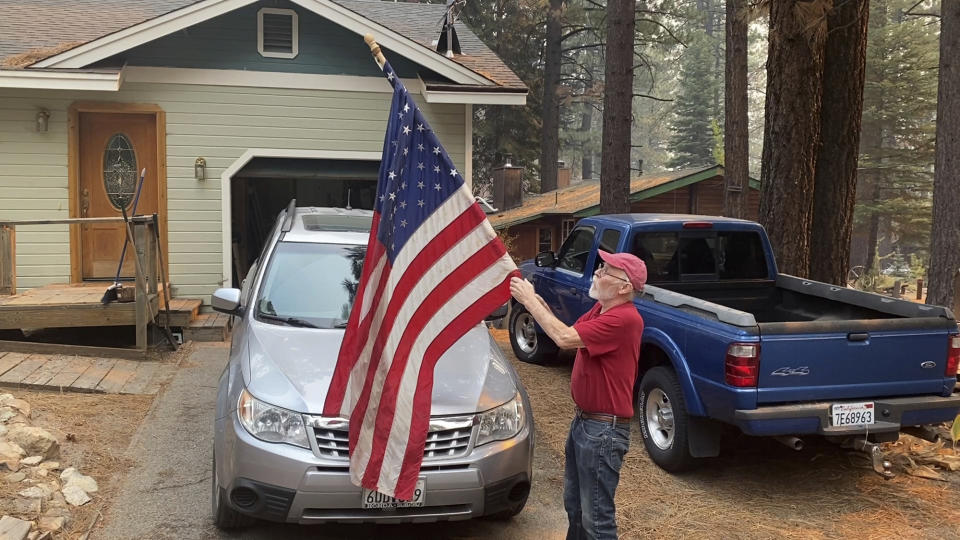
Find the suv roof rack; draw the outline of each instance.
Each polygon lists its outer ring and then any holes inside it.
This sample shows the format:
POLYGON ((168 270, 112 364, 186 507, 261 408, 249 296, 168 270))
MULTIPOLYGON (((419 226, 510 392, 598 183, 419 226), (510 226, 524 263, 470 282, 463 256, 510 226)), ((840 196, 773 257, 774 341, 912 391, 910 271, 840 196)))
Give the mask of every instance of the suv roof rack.
POLYGON ((290 201, 285 211, 286 213, 283 223, 281 227, 281 232, 289 232, 292 228, 295 215, 296 205, 296 200, 295 198, 290 201))

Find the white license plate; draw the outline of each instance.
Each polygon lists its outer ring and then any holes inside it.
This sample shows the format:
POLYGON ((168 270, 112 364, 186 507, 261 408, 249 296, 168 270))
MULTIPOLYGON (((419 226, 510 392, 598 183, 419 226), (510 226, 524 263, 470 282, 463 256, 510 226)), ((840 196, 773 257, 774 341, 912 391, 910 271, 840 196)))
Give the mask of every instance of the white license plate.
POLYGON ((875 407, 873 402, 864 402, 860 403, 854 403, 834 404, 831 409, 832 423, 835 426, 870 425, 875 423, 875 407))
POLYGON ((384 509, 397 508, 420 507, 424 506, 425 492, 425 481, 421 479, 417 481, 413 494, 413 500, 409 501, 402 501, 390 496, 364 488, 362 491, 362 509, 384 509))

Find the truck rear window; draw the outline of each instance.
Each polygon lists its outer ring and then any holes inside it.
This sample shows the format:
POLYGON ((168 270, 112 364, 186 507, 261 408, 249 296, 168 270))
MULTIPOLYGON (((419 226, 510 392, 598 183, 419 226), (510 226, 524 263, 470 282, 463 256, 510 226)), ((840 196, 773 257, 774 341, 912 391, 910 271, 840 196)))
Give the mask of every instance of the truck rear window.
POLYGON ((761 238, 756 232, 733 231, 698 231, 689 233, 667 232, 637 232, 630 242, 630 251, 646 262, 649 283, 666 282, 762 279, 769 276, 761 238))

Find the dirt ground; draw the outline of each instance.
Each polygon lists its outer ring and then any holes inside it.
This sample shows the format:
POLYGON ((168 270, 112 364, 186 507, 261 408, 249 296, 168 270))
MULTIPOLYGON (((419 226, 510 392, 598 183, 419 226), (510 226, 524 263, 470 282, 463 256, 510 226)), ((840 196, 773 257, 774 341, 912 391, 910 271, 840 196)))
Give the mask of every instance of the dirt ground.
MULTIPOLYGON (((900 469, 897 477, 888 481, 873 472, 865 455, 853 453, 816 438, 808 439, 806 448, 798 453, 770 439, 736 435, 724 441, 721 457, 708 460, 699 469, 680 475, 667 474, 652 463, 646 454, 638 424, 634 424, 630 449, 625 460, 616 499, 621 538, 960 538, 960 472, 940 472, 946 481, 929 480, 908 475, 900 469)), ((517 361, 511 350, 506 330, 491 330, 498 343, 512 361, 529 392, 537 424, 539 450, 549 449, 562 464, 563 449, 574 405, 569 395, 570 354, 549 366, 536 366, 517 361)), ((908 436, 888 448, 895 453, 906 444, 931 445, 908 436)))
MULTIPOLYGON (((91 502, 79 507, 71 507, 72 517, 62 533, 54 538, 76 538, 84 534, 98 518, 98 514, 115 491, 117 481, 132 464, 124 456, 131 437, 147 413, 155 396, 151 395, 122 395, 88 394, 48 391, 25 391, 4 388, 0 390, 28 402, 31 406, 31 424, 46 429, 60 441, 60 457, 56 459, 63 468, 72 466, 97 481, 99 489, 91 502)), ((15 497, 21 486, 4 482, 0 484, 0 500, 15 497)))

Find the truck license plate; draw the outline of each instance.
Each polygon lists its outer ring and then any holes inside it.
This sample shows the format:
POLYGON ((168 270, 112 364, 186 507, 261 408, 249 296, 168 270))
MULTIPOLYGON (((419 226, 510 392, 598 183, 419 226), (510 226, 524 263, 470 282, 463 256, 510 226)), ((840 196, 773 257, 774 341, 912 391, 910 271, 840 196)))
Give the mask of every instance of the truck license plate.
POLYGON ((409 501, 402 501, 390 496, 364 488, 362 491, 362 509, 384 509, 397 508, 420 507, 424 506, 425 490, 425 480, 419 479, 416 484, 413 495, 413 500, 409 501))
POLYGON ((854 403, 834 404, 831 409, 832 423, 835 426, 866 425, 874 424, 875 420, 875 408, 873 402, 863 402, 861 403, 854 403))

